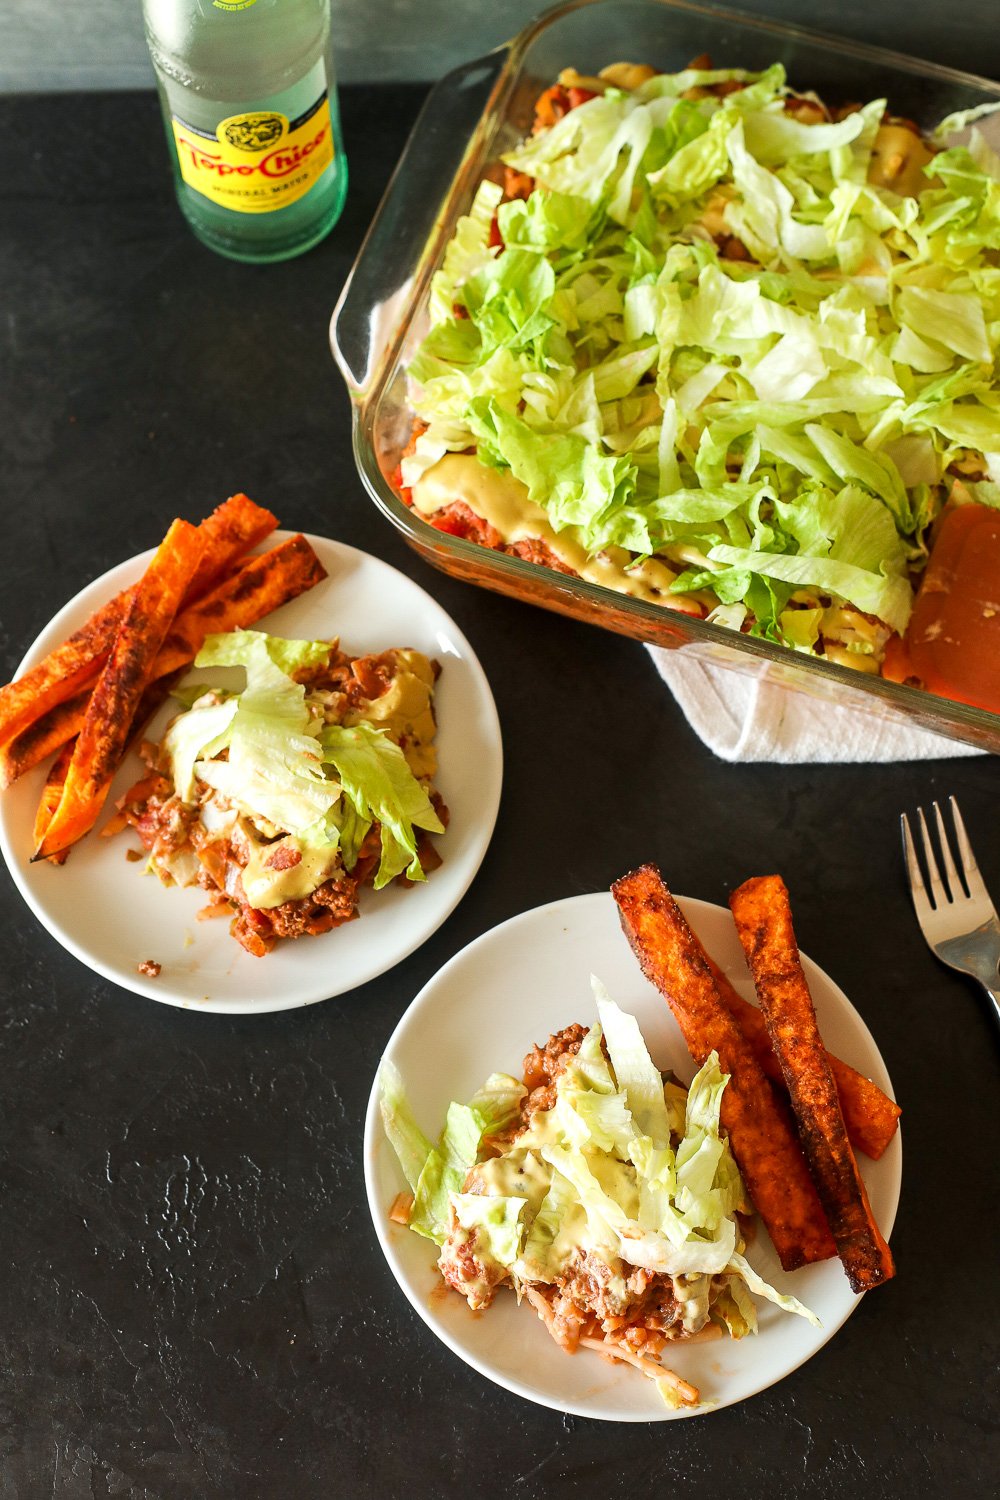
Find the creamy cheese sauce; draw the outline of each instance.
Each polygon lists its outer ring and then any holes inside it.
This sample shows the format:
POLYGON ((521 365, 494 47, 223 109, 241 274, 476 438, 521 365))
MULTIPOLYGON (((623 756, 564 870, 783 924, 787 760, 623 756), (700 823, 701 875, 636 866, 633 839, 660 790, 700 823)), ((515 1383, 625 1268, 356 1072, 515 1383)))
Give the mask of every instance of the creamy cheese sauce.
POLYGON ((711 1284, 711 1279, 707 1274, 696 1273, 680 1275, 673 1277, 674 1296, 682 1308, 682 1325, 687 1332, 691 1333, 699 1331, 708 1319, 711 1284))
POLYGON ((526 487, 509 473, 486 468, 473 454, 447 454, 423 474, 412 488, 413 507, 425 518, 460 499, 481 519, 493 526, 507 545, 526 540, 541 540, 567 566, 586 580, 639 599, 657 603, 668 590, 678 574, 655 557, 631 567, 632 555, 623 548, 612 548, 591 558, 574 528, 556 532, 543 509, 529 499, 526 487))
POLYGON ((437 768, 437 756, 434 741, 436 727, 432 707, 432 698, 435 678, 432 664, 426 656, 414 650, 399 650, 395 653, 399 666, 388 689, 382 696, 365 703, 364 709, 345 715, 343 722, 349 727, 365 721, 379 728, 387 729, 395 741, 405 740, 404 754, 412 772, 419 779, 433 777, 437 768))
POLYGON ((868 182, 876 186, 889 189, 901 195, 917 197, 926 189, 940 185, 939 179, 928 178, 924 173, 924 167, 932 160, 934 154, 921 137, 906 127, 892 122, 881 124, 875 136, 868 173, 868 182))
POLYGON ((251 854, 241 876, 245 894, 253 907, 264 910, 276 908, 288 901, 301 899, 309 895, 335 874, 340 864, 339 851, 336 845, 316 848, 304 845, 290 834, 272 843, 260 842, 249 819, 243 819, 243 830, 251 854), (276 869, 268 862, 298 853, 298 861, 283 869, 276 869))
MULTIPOLYGON (((525 1198, 524 1222, 529 1232, 526 1250, 531 1259, 530 1240, 531 1227, 549 1189, 553 1170, 539 1153, 546 1143, 558 1143, 563 1135, 553 1109, 536 1113, 529 1128, 510 1151, 501 1156, 489 1159, 473 1168, 466 1182, 466 1190, 493 1196, 525 1198)), ((609 1247, 601 1235, 594 1232, 583 1204, 575 1203, 566 1207, 553 1240, 540 1249, 546 1276, 561 1273, 580 1252, 595 1251, 606 1261, 609 1247)), ((635 1171, 631 1165, 602 1154, 596 1154, 589 1159, 590 1168, 603 1190, 633 1218, 638 1214, 639 1195, 635 1171)))
MULTIPOLYGON (((480 1192, 491 1196, 520 1197, 526 1199, 523 1220, 528 1232, 525 1243, 526 1267, 530 1274, 548 1278, 562 1273, 577 1255, 588 1250, 599 1249, 601 1244, 591 1232, 585 1208, 579 1202, 568 1205, 559 1221, 557 1231, 550 1243, 546 1238, 532 1245, 532 1227, 551 1184, 552 1170, 534 1148, 516 1148, 502 1156, 490 1159, 474 1168, 466 1183, 466 1190, 480 1192), (535 1255, 539 1256, 540 1264, 531 1265, 535 1255)), ((533 1139, 541 1140, 549 1133, 543 1129, 533 1139)), ((536 1120, 544 1120, 545 1116, 536 1116, 536 1120)))
POLYGON ((552 1170, 534 1151, 515 1149, 505 1155, 489 1159, 473 1169, 472 1181, 467 1180, 466 1191, 477 1191, 489 1196, 515 1196, 527 1199, 526 1220, 535 1217, 549 1188, 552 1170))

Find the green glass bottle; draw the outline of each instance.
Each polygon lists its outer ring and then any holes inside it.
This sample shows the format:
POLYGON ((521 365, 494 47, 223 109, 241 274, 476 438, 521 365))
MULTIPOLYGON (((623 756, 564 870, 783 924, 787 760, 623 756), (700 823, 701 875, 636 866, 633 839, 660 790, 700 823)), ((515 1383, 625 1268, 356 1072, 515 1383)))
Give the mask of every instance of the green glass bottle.
POLYGON ((248 262, 272 262, 300 254, 324 238, 340 216, 347 188, 347 166, 342 143, 331 52, 329 0, 143 0, 146 35, 156 73, 180 207, 197 237, 225 256, 248 262))

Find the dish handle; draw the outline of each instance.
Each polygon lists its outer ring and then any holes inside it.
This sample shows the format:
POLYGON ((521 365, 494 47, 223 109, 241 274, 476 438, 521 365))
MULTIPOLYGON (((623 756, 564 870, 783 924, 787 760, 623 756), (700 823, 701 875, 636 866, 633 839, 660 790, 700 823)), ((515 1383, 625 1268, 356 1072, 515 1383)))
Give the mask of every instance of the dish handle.
POLYGON ((491 94, 510 50, 503 46, 447 74, 430 91, 394 171, 333 312, 330 330, 331 351, 355 402, 365 397, 395 341, 401 311, 407 306, 409 290, 438 221, 440 206, 465 161, 473 153, 491 94))

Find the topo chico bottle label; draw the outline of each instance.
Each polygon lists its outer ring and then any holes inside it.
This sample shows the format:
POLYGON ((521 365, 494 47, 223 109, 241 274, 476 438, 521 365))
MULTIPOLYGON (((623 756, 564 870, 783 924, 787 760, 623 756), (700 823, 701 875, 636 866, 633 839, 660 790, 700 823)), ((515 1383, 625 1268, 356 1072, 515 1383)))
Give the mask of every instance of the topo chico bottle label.
POLYGON ((242 213, 265 213, 288 206, 304 196, 334 160, 334 146, 328 93, 325 85, 309 107, 292 119, 280 111, 264 108, 231 115, 220 121, 213 132, 193 125, 177 114, 170 115, 180 172, 185 184, 220 206, 242 213))

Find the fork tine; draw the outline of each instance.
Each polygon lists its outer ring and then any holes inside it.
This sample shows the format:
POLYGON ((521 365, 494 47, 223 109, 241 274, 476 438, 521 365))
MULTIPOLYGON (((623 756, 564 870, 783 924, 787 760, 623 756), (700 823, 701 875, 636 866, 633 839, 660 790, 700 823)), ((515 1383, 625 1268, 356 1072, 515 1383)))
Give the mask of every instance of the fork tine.
POLYGON ((952 795, 949 800, 954 825, 956 840, 965 880, 971 898, 992 902, 979 870, 965 827, 956 798, 952 795))
POLYGON ((917 810, 922 839, 923 852, 927 867, 931 899, 936 910, 940 909, 948 900, 948 895, 941 879, 923 808, 919 806, 917 810))
POLYGON ((948 838, 946 833, 944 821, 939 804, 936 800, 933 805, 942 861, 949 890, 953 901, 964 899, 965 891, 959 879, 948 838))
POLYGON ((908 873, 912 898, 919 922, 923 923, 925 916, 930 914, 932 908, 926 890, 922 871, 916 853, 908 819, 905 811, 900 818, 906 864, 908 873))

